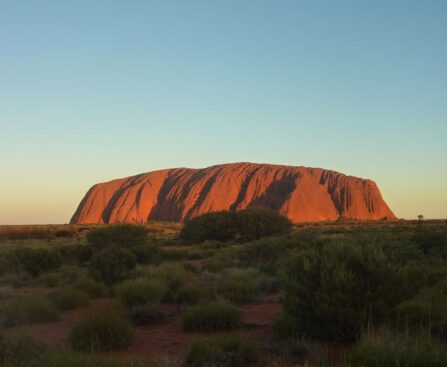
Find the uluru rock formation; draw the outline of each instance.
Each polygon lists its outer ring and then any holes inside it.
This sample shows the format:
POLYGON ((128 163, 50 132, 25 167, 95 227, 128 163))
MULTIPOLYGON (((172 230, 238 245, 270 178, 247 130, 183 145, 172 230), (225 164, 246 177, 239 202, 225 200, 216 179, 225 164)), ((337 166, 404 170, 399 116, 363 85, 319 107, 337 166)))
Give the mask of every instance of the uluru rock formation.
POLYGON ((336 220, 340 217, 361 220, 397 219, 384 201, 376 184, 370 180, 345 175, 338 172, 318 168, 246 163, 231 163, 200 169, 177 168, 150 172, 94 185, 83 198, 71 220, 72 224, 113 223, 144 223, 150 220, 173 221, 184 221, 207 212, 223 210, 239 210, 249 207, 265 207, 274 209, 285 215, 293 222, 308 222, 336 220))

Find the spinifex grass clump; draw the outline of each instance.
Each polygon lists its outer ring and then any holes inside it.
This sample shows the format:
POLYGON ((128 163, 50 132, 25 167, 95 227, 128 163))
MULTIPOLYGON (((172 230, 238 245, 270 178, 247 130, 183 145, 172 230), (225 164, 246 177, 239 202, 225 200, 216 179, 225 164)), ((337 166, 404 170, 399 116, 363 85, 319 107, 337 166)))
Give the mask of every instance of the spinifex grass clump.
POLYGON ((140 278, 126 280, 123 282, 117 285, 115 292, 120 302, 126 307, 130 307, 148 304, 148 303, 157 304, 162 300, 167 290, 165 283, 159 280, 145 277, 138 277, 140 278))
POLYGON ((239 327, 241 322, 241 313, 237 308, 226 302, 218 301, 220 302, 204 303, 193 306, 186 311, 183 316, 183 329, 187 331, 193 331, 197 332, 206 331, 212 331, 231 330, 239 327))
POLYGON ((133 337, 133 328, 125 316, 116 308, 109 305, 103 305, 93 309, 74 324, 69 336, 69 342, 74 350, 82 352, 108 351, 118 349, 129 345, 133 337))
POLYGON ((231 335, 227 336, 223 336, 213 337, 193 342, 188 353, 187 360, 188 365, 192 367, 206 367, 210 366, 229 367, 236 367, 243 366, 247 364, 251 364, 257 362, 259 350, 257 345, 253 340, 235 335, 231 335))

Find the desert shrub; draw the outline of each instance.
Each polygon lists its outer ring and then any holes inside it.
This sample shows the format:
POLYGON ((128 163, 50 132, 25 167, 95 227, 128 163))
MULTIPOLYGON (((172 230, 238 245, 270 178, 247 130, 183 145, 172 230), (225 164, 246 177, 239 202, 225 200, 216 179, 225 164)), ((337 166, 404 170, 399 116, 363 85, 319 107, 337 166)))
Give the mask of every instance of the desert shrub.
POLYGON ((59 290, 47 295, 52 304, 54 304, 59 310, 63 311, 72 309, 89 304, 89 296, 84 292, 78 289, 72 288, 65 289, 59 290))
POLYGON ((167 288, 163 301, 177 303, 179 300, 178 292, 185 286, 195 283, 195 277, 191 272, 187 271, 184 265, 180 263, 163 263, 157 266, 150 266, 140 270, 140 275, 145 277, 157 279, 165 283, 167 288))
POLYGON ((447 231, 438 231, 421 228, 419 228, 414 234, 412 239, 417 245, 425 254, 436 255, 447 255, 447 231))
POLYGON ((8 250, 0 253, 0 276, 4 276, 8 274, 18 273, 21 269, 19 258, 14 250, 8 250))
POLYGON ((36 363, 31 366, 36 367, 142 367, 140 363, 136 362, 126 361, 121 358, 117 358, 107 357, 103 355, 99 356, 95 356, 91 354, 85 354, 68 351, 58 351, 56 352, 46 354, 39 359, 36 363))
POLYGON ((234 238, 236 234, 236 228, 233 215, 227 211, 222 211, 218 212, 207 213, 187 221, 184 225, 180 233, 180 238, 187 243, 199 243, 206 240, 227 241, 234 238))
POLYGON ((193 367, 206 367, 210 366, 229 367, 238 367, 248 364, 252 364, 256 362, 258 358, 259 350, 257 345, 253 340, 239 336, 232 335, 230 336, 219 336, 195 341, 192 343, 187 356, 187 364, 193 367))
POLYGON ((123 279, 136 265, 136 260, 134 255, 127 250, 117 247, 111 247, 113 248, 106 249, 94 255, 90 263, 90 271, 95 278, 109 285, 113 284, 123 279))
POLYGON ((241 312, 236 308, 230 304, 220 301, 221 302, 204 303, 193 306, 186 310, 183 316, 183 329, 187 331, 209 331, 230 330, 239 327, 241 322, 241 312))
POLYGON ((62 280, 60 275, 56 273, 45 273, 38 276, 35 281, 36 284, 42 286, 49 288, 52 288, 57 286, 61 284, 62 280))
POLYGON ((390 262, 383 250, 377 246, 360 246, 345 242, 338 242, 299 252, 285 265, 284 290, 282 301, 284 310, 296 319, 301 332, 307 336, 324 339, 351 340, 358 337, 362 331, 375 326, 387 320, 398 304, 414 296, 419 286, 420 274, 413 268, 405 268, 397 266, 390 262))
POLYGON ((164 296, 167 290, 166 284, 159 280, 142 277, 126 280, 125 281, 117 285, 115 293, 120 302, 124 305, 128 307, 147 304, 148 303, 159 303, 164 296))
POLYGON ((0 334, 0 365, 4 366, 19 367, 27 367, 33 365, 33 362, 45 352, 46 348, 45 344, 29 335, 23 334, 12 334, 7 336, 0 334))
POLYGON ((250 208, 235 213, 236 230, 243 240, 249 240, 260 239, 261 237, 265 237, 287 233, 291 230, 292 224, 288 218, 280 214, 278 211, 264 208, 250 208))
POLYGON ((31 275, 36 276, 43 272, 54 270, 60 267, 61 263, 61 258, 58 252, 54 250, 42 248, 38 248, 36 249, 23 247, 16 250, 16 255, 20 263, 21 267, 31 275))
POLYGON ((358 341, 350 350, 347 354, 343 366, 346 367, 359 367, 357 366, 372 367, 439 367, 447 365, 447 357, 446 350, 442 343, 434 341, 433 339, 422 337, 416 337, 387 333, 382 333, 377 335, 367 336, 358 341))
POLYGON ((46 298, 34 297, 29 296, 29 297, 18 298, 2 306, 0 313, 1 323, 7 327, 31 323, 57 321, 58 319, 58 315, 57 308, 52 305, 46 298))
POLYGON ((160 305, 150 304, 145 305, 140 305, 132 307, 129 312, 129 316, 132 322, 136 325, 147 325, 152 324, 161 323, 167 320, 167 314, 161 309, 160 305))
POLYGON ((93 254, 93 250, 91 246, 80 244, 69 244, 61 246, 58 249, 59 252, 64 261, 65 262, 70 263, 74 262, 79 264, 83 264, 91 260, 93 254))
POLYGON ((140 244, 142 245, 137 245, 130 248, 131 251, 135 256, 139 264, 156 264, 161 261, 162 253, 161 249, 158 245, 150 244, 140 244))
POLYGON ((144 226, 131 224, 120 224, 118 225, 113 225, 97 228, 88 233, 87 239, 90 244, 96 248, 105 248, 114 245, 125 247, 132 247, 140 245, 144 245, 147 239, 147 233, 144 226))
POLYGON ((230 249, 225 249, 217 252, 211 257, 208 260, 202 267, 203 270, 213 272, 219 272, 223 271, 228 268, 233 268, 242 266, 241 260, 238 252, 230 249))
POLYGON ((216 298, 216 293, 214 289, 210 287, 206 284, 202 284, 196 281, 192 282, 184 283, 177 289, 176 300, 177 303, 182 304, 192 305, 201 302, 212 300, 216 298))
POLYGON ((279 286, 279 283, 278 279, 272 276, 261 272, 257 269, 253 268, 235 268, 231 267, 217 273, 204 272, 202 276, 203 283, 213 287, 218 295, 234 303, 243 304, 253 301, 259 298, 261 292, 271 292, 277 290, 279 286))
POLYGON ((106 287, 103 284, 92 279, 90 277, 84 276, 79 279, 74 283, 73 287, 79 289, 89 295, 89 297, 94 298, 98 298, 103 296, 106 295, 107 291, 106 287))
POLYGON ((117 309, 111 306, 97 306, 75 323, 70 333, 69 338, 70 344, 75 351, 86 352, 111 351, 129 345, 133 337, 133 330, 131 325, 125 316, 117 309))
POLYGON ((447 282, 443 281, 433 287, 425 288, 415 297, 400 304, 397 309, 397 315, 398 325, 401 329, 424 330, 428 331, 435 335, 442 337, 447 336, 447 282))

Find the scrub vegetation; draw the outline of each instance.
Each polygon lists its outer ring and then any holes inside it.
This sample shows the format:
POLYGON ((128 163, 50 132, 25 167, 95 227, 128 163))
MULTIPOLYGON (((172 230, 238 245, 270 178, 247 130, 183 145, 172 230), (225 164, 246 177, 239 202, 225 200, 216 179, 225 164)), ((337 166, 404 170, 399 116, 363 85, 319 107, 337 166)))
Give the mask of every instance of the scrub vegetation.
POLYGON ((285 366, 384 367, 447 366, 447 226, 445 221, 356 222, 347 220, 329 223, 292 225, 287 219, 270 210, 250 209, 240 212, 222 212, 206 214, 184 224, 155 222, 144 225, 62 226, 26 226, 0 227, 0 366, 66 367, 71 366, 161 367, 198 366, 285 366))

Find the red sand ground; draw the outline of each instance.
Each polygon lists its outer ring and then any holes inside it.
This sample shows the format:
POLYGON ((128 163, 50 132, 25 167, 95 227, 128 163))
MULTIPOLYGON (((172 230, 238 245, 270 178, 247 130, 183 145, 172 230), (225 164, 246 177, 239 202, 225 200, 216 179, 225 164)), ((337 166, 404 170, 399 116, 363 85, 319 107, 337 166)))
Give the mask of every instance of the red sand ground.
MULTIPOLYGON (((149 325, 136 328, 134 341, 128 348, 109 354, 139 360, 151 361, 166 357, 175 360, 184 361, 190 344, 194 340, 211 334, 207 333, 194 333, 182 331, 181 315, 177 314, 166 323, 157 325, 149 325)), ((262 303, 253 303, 242 306, 244 327, 236 333, 252 337, 263 343, 268 343, 271 335, 271 326, 273 322, 279 315, 281 308, 276 295, 265 297, 262 303)), ((29 325, 17 328, 17 330, 23 330, 43 340, 51 347, 58 347, 66 344, 68 334, 74 322, 93 306, 98 304, 110 302, 110 299, 93 300, 89 306, 62 313, 59 321, 48 323, 29 325)))

